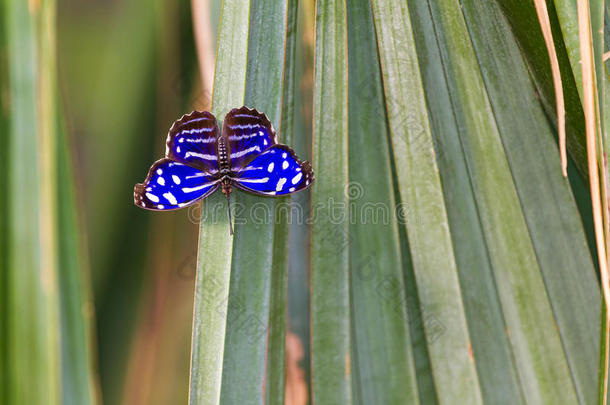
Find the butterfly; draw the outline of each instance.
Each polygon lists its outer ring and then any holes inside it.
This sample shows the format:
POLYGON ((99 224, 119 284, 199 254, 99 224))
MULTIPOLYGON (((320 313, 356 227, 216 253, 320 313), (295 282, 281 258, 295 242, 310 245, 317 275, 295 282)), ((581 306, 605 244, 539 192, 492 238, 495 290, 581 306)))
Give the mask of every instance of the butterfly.
POLYGON ((165 157, 152 164, 144 183, 134 185, 134 204, 142 208, 159 211, 174 210, 194 204, 220 189, 226 197, 229 205, 233 186, 247 192, 263 196, 280 196, 292 194, 308 187, 316 180, 310 163, 299 159, 290 147, 278 143, 274 128, 265 114, 245 106, 231 110, 226 114, 221 133, 214 115, 206 111, 195 111, 183 116, 171 126, 166 143, 165 157))

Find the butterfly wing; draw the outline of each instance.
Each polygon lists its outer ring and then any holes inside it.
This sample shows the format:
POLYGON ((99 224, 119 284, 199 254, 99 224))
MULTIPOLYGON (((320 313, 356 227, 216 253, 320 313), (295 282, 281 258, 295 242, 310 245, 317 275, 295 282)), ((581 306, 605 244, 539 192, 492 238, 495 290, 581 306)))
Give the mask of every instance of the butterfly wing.
POLYGON ((223 124, 223 129, 222 136, 227 138, 229 149, 229 158, 232 171, 237 172, 246 166, 258 155, 277 143, 275 131, 271 123, 265 114, 259 112, 255 109, 250 109, 244 106, 230 111, 225 117, 223 124))
POLYGON ((218 188, 220 180, 214 176, 187 165, 165 158, 153 163, 143 184, 136 184, 134 191, 134 203, 139 207, 152 210, 170 210, 184 207, 192 204, 210 194, 218 188))
POLYGON ((217 173, 218 169, 217 143, 219 135, 219 129, 215 117, 210 113, 206 111, 194 111, 191 113, 183 116, 172 125, 169 132, 166 144, 166 157, 168 158, 199 169, 204 172, 212 174, 217 173))
POLYGON ((314 176, 313 171, 309 162, 301 162, 292 149, 285 145, 280 144, 276 144, 256 157, 245 167, 240 172, 236 173, 232 176, 233 183, 239 188, 252 193, 269 196, 282 195, 290 194, 306 188, 314 181, 314 176))

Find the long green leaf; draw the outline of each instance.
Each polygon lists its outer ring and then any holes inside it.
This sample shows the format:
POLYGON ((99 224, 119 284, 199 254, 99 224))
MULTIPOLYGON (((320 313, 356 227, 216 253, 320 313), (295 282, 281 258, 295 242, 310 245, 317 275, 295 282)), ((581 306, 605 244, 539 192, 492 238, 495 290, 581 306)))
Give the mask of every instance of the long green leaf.
MULTIPOLYGON (((288 208, 292 200, 289 195, 283 201, 275 205, 275 224, 273 246, 273 256, 271 290, 269 341, 268 350, 266 404, 270 405, 283 403, 285 399, 286 351, 288 278, 290 243, 290 227, 291 217, 288 208)), ((280 141, 288 145, 292 145, 294 140, 296 80, 297 21, 299 6, 299 0, 288 1, 284 61, 284 69, 282 103, 280 141)))
MULTIPOLYGON (((501 6, 512 28, 512 32, 519 44, 525 56, 531 74, 545 111, 552 121, 556 121, 553 80, 548 55, 533 2, 525 2, 518 0, 496 0, 501 6)), ((578 87, 571 69, 570 60, 564 44, 561 38, 561 30, 552 2, 547 2, 562 79, 566 112, 567 147, 581 175, 588 179, 586 151, 584 131, 583 111, 580 101, 578 87)))
MULTIPOLYGON (((215 207, 225 203, 223 194, 217 193, 203 202, 200 230, 200 243, 198 251, 191 358, 191 369, 189 399, 189 404, 218 404, 220 400, 224 350, 227 322, 233 238, 229 233, 228 217, 223 214, 219 215, 215 207)), ((216 117, 223 117, 230 109, 243 104, 246 80, 247 54, 248 50, 249 2, 225 0, 222 6, 214 84, 213 112, 216 117)))
POLYGON ((347 405, 351 403, 351 371, 349 281, 349 230, 347 214, 348 200, 346 193, 348 182, 348 122, 347 41, 346 2, 342 0, 319 0, 316 5, 316 37, 313 126, 314 148, 313 168, 317 178, 313 188, 313 208, 312 215, 313 225, 311 281, 312 291, 312 387, 314 403, 335 403, 347 405))
POLYGON ((451 230, 471 339, 483 396, 486 403, 510 405, 524 403, 508 338, 500 304, 475 202, 466 164, 463 155, 453 111, 439 51, 428 4, 415 2, 412 8, 417 47, 427 99, 428 109, 434 112, 430 117, 436 145, 437 155, 447 207, 451 230))
POLYGON ((555 326, 555 322, 535 253, 507 159, 472 45, 459 3, 452 1, 429 3, 454 113, 457 123, 459 137, 466 161, 492 268, 521 385, 525 398, 546 402, 561 403, 573 403, 577 400, 568 365, 563 352, 562 342, 555 326))
MULTIPOLYGON (((561 28, 561 40, 565 45, 571 65, 571 71, 577 86, 578 91, 582 99, 582 76, 580 47, 578 30, 579 30, 577 5, 577 1, 573 0, 554 0, 554 10, 556 11, 559 24, 561 28)), ((592 38, 595 56, 595 67, 597 79, 600 89, 603 82, 602 57, 603 52, 604 0, 589 0, 592 38)), ((599 95, 601 101, 601 91, 599 95)))
POLYGON ((483 6, 471 0, 464 0, 463 6, 487 88, 521 204, 551 304, 574 383, 581 403, 595 403, 596 394, 597 359, 599 354, 600 313, 601 299, 594 267, 574 200, 569 185, 560 174, 557 148, 543 111, 536 102, 535 92, 517 45, 510 34, 510 28, 495 3, 488 3, 483 6))
POLYGON ((74 184, 73 166, 64 125, 59 125, 57 132, 58 182, 58 228, 59 280, 61 311, 62 396, 62 404, 84 405, 98 403, 98 390, 94 366, 94 355, 92 330, 93 324, 93 305, 89 281, 89 273, 82 236, 83 230, 79 223, 79 211, 74 184))
MULTIPOLYGON (((308 221, 292 219, 290 224, 289 241, 288 312, 288 323, 292 341, 300 343, 302 348, 302 357, 298 362, 298 367, 302 368, 306 394, 311 397, 310 373, 311 369, 311 340, 310 336, 311 328, 310 281, 311 259, 311 234, 312 228, 308 221)), ((295 69, 297 80, 295 88, 294 107, 294 136, 290 144, 301 159, 312 160, 312 111, 314 53, 315 44, 312 40, 315 30, 315 3, 300 0, 296 27, 298 40, 295 52, 295 69)), ((291 196, 291 206, 296 208, 302 212, 308 212, 311 205, 311 187, 291 196)), ((283 114, 283 118, 288 115, 283 114)))
MULTIPOLYGON (((405 227, 401 225, 399 232, 405 287, 407 298, 407 306, 411 341, 414 361, 416 372, 418 392, 420 403, 438 405, 438 397, 431 364, 428 343, 435 340, 439 334, 443 333, 444 326, 438 322, 438 318, 426 308, 422 306, 418 298, 417 287, 413 266, 409 249, 409 245, 405 227), (428 338, 425 331, 425 323, 432 324, 436 329, 428 338)), ((409 214, 407 206, 403 205, 398 214, 406 213, 400 221, 418 220, 409 214)), ((394 185, 395 195, 399 195, 397 180, 394 175, 394 185)))
POLYGON ((424 324, 439 403, 444 404, 457 403, 480 404, 482 400, 477 376, 470 352, 470 342, 458 280, 457 269, 449 231, 449 227, 425 102, 417 55, 415 51, 411 20, 406 4, 390 1, 378 1, 373 4, 389 121, 401 200, 403 204, 408 204, 417 220, 409 222, 406 226, 419 298, 422 307, 434 315, 445 328, 442 334, 435 333, 434 324, 424 324))
MULTIPOLYGON (((229 300, 227 334, 226 338, 221 402, 238 404, 250 402, 264 403, 266 394, 266 375, 268 351, 270 306, 272 277, 281 275, 272 273, 274 238, 274 202, 272 198, 265 199, 245 193, 236 193, 236 203, 244 207, 241 215, 236 217, 229 300)), ((253 3, 251 7, 245 104, 264 112, 273 123, 279 124, 282 107, 282 83, 283 75, 287 9, 287 1, 268 0, 253 3)), ((278 381, 268 382, 275 385, 278 381)))
MULTIPOLYGON (((592 37, 593 66, 595 78, 594 88, 596 100, 595 123, 600 141, 600 145, 604 145, 605 151, 599 151, 599 157, 610 151, 610 146, 607 138, 602 135, 608 131, 604 126, 605 97, 603 88, 607 85, 609 80, 602 62, 604 47, 604 0, 588 0, 591 27, 589 27, 592 37)), ((582 105, 584 105, 584 101, 580 38, 579 33, 580 25, 578 12, 577 1, 571 0, 554 0, 554 8, 561 31, 555 34, 561 39, 556 39, 564 44, 569 57, 570 65, 569 73, 573 75, 582 105)), ((609 173, 608 169, 606 164, 601 163, 603 159, 599 158, 601 173, 609 173)), ((608 174, 601 180, 606 188, 610 187, 608 180, 608 174)), ((602 360, 605 363, 605 353, 602 360)))
MULTIPOLYGON (((8 303, 8 282, 9 266, 8 255, 9 249, 8 245, 9 237, 8 232, 0 232, 0 381, 9 381, 8 356, 9 349, 8 344, 8 318, 9 314, 8 303)), ((5 29, 0 29, 0 94, 9 94, 8 65, 8 54, 7 33, 5 29)), ((7 97, 0 97, 0 141, 5 145, 9 146, 10 109, 7 97)), ((0 188, 7 191, 9 186, 9 174, 8 147, 0 148, 0 188)), ((0 217, 0 229, 7 230, 9 225, 8 210, 10 198, 8 193, 0 193, 0 212, 4 213, 0 217)), ((0 384, 0 402, 8 404, 8 389, 7 384, 0 384)), ((0 5, 0 19, 6 14, 6 5, 3 1, 0 5)))
POLYGON ((349 98, 349 128, 350 228, 350 272, 352 291, 352 316, 354 339, 352 344, 354 379, 354 393, 361 403, 418 403, 418 392, 412 355, 406 304, 407 300, 403 279, 398 229, 393 191, 391 162, 385 114, 379 112, 385 110, 380 68, 371 7, 368 0, 358 0, 348 2, 349 98))
POLYGON ((445 205, 429 124, 417 56, 415 51, 411 20, 406 4, 389 1, 374 2, 375 19, 393 148, 401 200, 403 204, 408 204, 417 220, 407 223, 407 231, 416 283, 421 306, 436 316, 445 329, 443 333, 432 339, 435 333, 433 323, 424 324, 439 403, 482 403, 480 388, 470 352, 470 343, 461 296, 445 205))
POLYGON ((7 342, 9 372, 6 386, 8 403, 58 404, 60 400, 59 300, 58 296, 56 250, 56 151, 55 147, 56 117, 55 1, 43 1, 30 4, 20 1, 5 1, 3 14, 8 46, 10 125, 8 139, 8 229, 8 269, 7 282, 8 294, 7 342))

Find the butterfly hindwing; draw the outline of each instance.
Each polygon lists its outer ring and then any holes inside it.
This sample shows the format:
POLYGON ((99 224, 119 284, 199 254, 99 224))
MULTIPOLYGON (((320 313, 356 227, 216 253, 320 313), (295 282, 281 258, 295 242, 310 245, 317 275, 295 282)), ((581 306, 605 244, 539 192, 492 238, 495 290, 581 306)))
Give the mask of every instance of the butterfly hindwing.
POLYGON ((217 142, 219 135, 219 129, 215 118, 210 112, 202 111, 193 111, 192 113, 185 115, 175 122, 170 129, 166 144, 166 157, 173 160, 198 168, 213 175, 218 169, 217 142))
POLYGON ((171 126, 167 141, 166 157, 154 163, 150 169, 144 183, 135 185, 134 194, 134 201, 137 206, 147 209, 165 211, 184 207, 192 204, 204 198, 222 186, 225 193, 229 196, 231 184, 245 191, 265 196, 280 196, 290 194, 307 188, 315 180, 311 165, 307 162, 302 162, 288 146, 277 143, 275 131, 265 114, 244 106, 232 110, 226 115, 221 136, 216 120, 210 112, 195 111, 182 117, 171 126))
POLYGON ((255 109, 250 109, 244 106, 230 111, 225 117, 223 124, 223 137, 226 137, 229 147, 229 159, 232 170, 236 172, 247 165, 258 155, 277 143, 275 131, 271 123, 265 114, 259 112, 255 109))
POLYGON ((309 162, 301 162, 290 147, 280 144, 276 144, 261 154, 256 157, 245 167, 239 172, 233 175, 234 184, 239 188, 254 193, 267 196, 282 195, 290 194, 301 190, 308 187, 314 180, 313 172, 309 162))
POLYGON ((137 206, 152 210, 170 210, 185 207, 203 198, 217 189, 219 185, 219 178, 187 165, 164 158, 153 164, 144 183, 136 185, 134 191, 134 201, 137 206))

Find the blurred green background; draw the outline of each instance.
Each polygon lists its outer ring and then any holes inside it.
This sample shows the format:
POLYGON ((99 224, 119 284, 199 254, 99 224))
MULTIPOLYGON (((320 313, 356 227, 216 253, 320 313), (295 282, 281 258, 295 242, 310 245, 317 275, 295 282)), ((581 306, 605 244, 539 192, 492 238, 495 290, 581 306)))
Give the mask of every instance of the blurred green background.
POLYGON ((165 134, 172 122, 188 107, 191 85, 198 77, 196 53, 194 47, 189 3, 164 1, 59 1, 58 6, 58 50, 60 87, 68 129, 77 151, 77 171, 90 257, 95 313, 100 386, 105 403, 155 403, 162 404, 187 401, 190 330, 194 273, 193 247, 196 242, 197 226, 189 222, 184 212, 170 213, 166 216, 156 216, 132 205, 133 183, 141 181, 150 163, 163 153, 165 134))
MULTIPOLYGON (((215 66, 244 75, 246 101, 262 97, 269 60, 257 61, 253 51, 240 66, 214 65, 222 8, 239 9, 239 0, 38 0, 5 0, 0 11, 0 134, 8 146, 0 154, 0 227, 0 277, 0 404, 60 403, 82 405, 99 403, 136 405, 186 403, 189 390, 206 392, 189 378, 190 369, 209 371, 206 359, 190 366, 193 317, 204 327, 208 319, 193 301, 197 256, 231 276, 231 288, 239 288, 243 273, 264 281, 238 292, 254 299, 258 313, 283 343, 283 304, 287 300, 286 404, 300 405, 317 396, 319 403, 372 403, 371 398, 449 405, 465 397, 482 404, 594 403, 599 386, 601 305, 588 185, 575 0, 548 0, 568 106, 569 180, 560 176, 552 80, 533 4, 513 0, 321 1, 250 1, 250 16, 223 16, 225 54, 234 57, 230 25, 270 9, 269 20, 290 21, 271 33, 262 17, 249 20, 249 43, 239 46, 284 60, 284 75, 268 103, 281 107, 282 121, 277 123, 301 159, 313 161, 317 179, 315 193, 301 192, 291 200, 303 206, 337 196, 356 211, 367 203, 385 203, 397 217, 387 224, 313 222, 290 225, 289 237, 270 246, 247 246, 258 235, 254 224, 244 225, 232 245, 236 260, 228 265, 198 244, 200 206, 159 214, 133 206, 133 186, 144 178, 152 162, 163 156, 168 127, 185 112, 211 109, 215 66), (265 248, 273 266, 289 257, 287 295, 269 293, 284 274, 256 263, 251 274, 244 248, 265 248), (268 33, 277 34, 275 48, 256 43, 268 33), (355 184, 361 195, 345 194, 355 184)), ((283 346, 248 345, 228 318, 225 361, 208 380, 223 379, 222 404, 252 397, 254 390, 272 394, 258 399, 269 404, 283 397, 283 346), (266 357, 251 368, 232 366, 248 352, 266 357)), ((610 110, 604 102, 610 76, 601 61, 604 1, 590 1, 601 112, 607 123, 610 110)), ((267 237, 285 236, 288 228, 267 226, 267 237)), ((210 241, 226 241, 225 232, 211 226, 210 241)), ((221 82, 220 91, 232 89, 233 83, 221 82)), ((596 135, 607 140, 607 124, 596 135)))
MULTIPOLYGON (((155 404, 184 403, 188 394, 189 361, 196 251, 198 225, 186 210, 157 215, 133 206, 133 185, 143 180, 151 163, 164 153, 166 133, 174 120, 193 109, 209 109, 211 91, 202 87, 194 41, 190 2, 158 0, 91 1, 63 0, 58 2, 58 47, 59 85, 66 124, 76 155, 77 180, 90 261, 95 311, 95 325, 100 387, 106 404, 155 404)), ((210 1, 210 42, 214 44, 219 15, 220 1, 210 1)))

